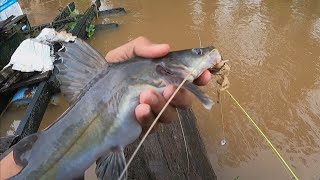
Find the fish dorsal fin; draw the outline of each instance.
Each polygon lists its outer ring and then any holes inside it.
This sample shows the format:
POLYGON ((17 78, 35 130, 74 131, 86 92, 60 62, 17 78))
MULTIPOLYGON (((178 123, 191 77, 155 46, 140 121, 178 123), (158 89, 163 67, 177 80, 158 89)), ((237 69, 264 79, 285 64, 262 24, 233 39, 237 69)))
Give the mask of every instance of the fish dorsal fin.
POLYGON ((195 96, 202 104, 206 109, 211 109, 214 103, 199 87, 192 83, 186 83, 188 84, 184 84, 183 87, 184 88, 188 90, 193 94, 195 95, 195 96))
POLYGON ((60 88, 66 99, 70 104, 74 103, 81 93, 83 89, 87 86, 92 79, 99 74, 102 70, 107 68, 107 63, 104 57, 102 56, 88 44, 84 41, 77 38, 74 42, 70 42, 62 43, 64 48, 57 53, 61 62, 56 64, 55 64, 59 71, 56 76, 60 83, 60 88))

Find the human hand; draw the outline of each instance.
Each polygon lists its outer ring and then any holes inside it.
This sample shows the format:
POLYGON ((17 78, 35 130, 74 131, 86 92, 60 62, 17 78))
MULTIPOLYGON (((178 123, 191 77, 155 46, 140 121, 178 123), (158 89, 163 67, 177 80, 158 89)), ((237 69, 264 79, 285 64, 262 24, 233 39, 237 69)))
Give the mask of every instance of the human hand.
MULTIPOLYGON (((109 63, 114 63, 123 61, 127 60, 136 56, 147 58, 156 58, 164 56, 168 53, 170 48, 168 44, 154 44, 150 42, 147 38, 143 37, 139 37, 107 53, 106 58, 109 63)), ((168 85, 164 90, 163 94, 150 90, 144 90, 140 95, 140 104, 136 107, 135 112, 136 118, 141 125, 144 131, 149 128, 155 118, 169 99, 176 89, 177 87, 173 85, 168 85)), ((169 123, 173 120, 175 120, 178 118, 176 108, 187 108, 191 106, 192 100, 192 94, 188 91, 184 89, 180 89, 169 105, 161 116, 159 122, 165 123, 169 123)), ((197 85, 202 86, 207 84, 211 78, 211 73, 207 70, 193 82, 197 85)))

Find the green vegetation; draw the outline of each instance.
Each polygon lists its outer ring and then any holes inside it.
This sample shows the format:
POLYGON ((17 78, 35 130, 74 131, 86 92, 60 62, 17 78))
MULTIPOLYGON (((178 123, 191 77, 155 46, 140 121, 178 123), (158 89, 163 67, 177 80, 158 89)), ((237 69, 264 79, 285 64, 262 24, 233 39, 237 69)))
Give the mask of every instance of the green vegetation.
POLYGON ((86 27, 87 37, 90 38, 94 35, 95 30, 95 26, 91 24, 90 25, 86 27))
POLYGON ((68 29, 69 32, 73 30, 75 27, 79 19, 79 14, 80 14, 78 10, 76 9, 73 10, 75 11, 71 11, 69 8, 70 12, 70 17, 74 17, 75 19, 75 21, 73 22, 68 23, 68 27, 69 31, 68 29))
POLYGON ((76 21, 74 22, 72 22, 68 24, 69 28, 69 32, 71 32, 75 27, 77 23, 76 21))

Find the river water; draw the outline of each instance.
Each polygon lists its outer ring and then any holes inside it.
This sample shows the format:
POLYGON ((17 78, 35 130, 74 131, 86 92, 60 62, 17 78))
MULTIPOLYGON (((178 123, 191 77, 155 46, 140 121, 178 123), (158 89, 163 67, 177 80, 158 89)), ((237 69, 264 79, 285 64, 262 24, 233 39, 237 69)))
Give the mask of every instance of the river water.
MULTIPOLYGON (((230 76, 231 86, 229 90, 237 99, 273 143, 280 153, 300 179, 320 179, 320 44, 320 0, 180 0, 172 1, 168 0, 156 1, 141 0, 121 1, 102 1, 102 9, 114 7, 124 7, 129 12, 124 15, 98 18, 97 22, 102 23, 114 22, 120 24, 119 29, 98 32, 89 41, 97 50, 103 54, 141 35, 145 36, 155 42, 169 43, 172 50, 176 50, 200 46, 200 40, 202 46, 213 45, 219 49, 224 58, 230 60, 231 72, 230 76)), ((288 173, 265 141, 227 94, 222 94, 222 121, 220 104, 216 104, 211 112, 206 110, 196 101, 193 106, 210 161, 219 179, 291 179, 288 173), (220 145, 220 141, 225 138, 227 142, 225 146, 220 145)), ((21 1, 23 8, 33 25, 41 24, 49 21, 54 18, 59 8, 64 6, 69 2, 65 0, 42 1, 38 0, 21 1)), ((15 109, 9 112, 3 119, 15 119, 16 121, 1 122, 1 135, 10 134, 15 128, 21 113, 15 109)), ((60 115, 67 106, 65 102, 58 106, 50 106, 41 125, 43 129, 60 115)), ((217 97, 215 84, 213 80, 204 90, 217 102, 217 97)), ((77 0, 75 5, 83 12, 91 2, 84 0, 77 0)))

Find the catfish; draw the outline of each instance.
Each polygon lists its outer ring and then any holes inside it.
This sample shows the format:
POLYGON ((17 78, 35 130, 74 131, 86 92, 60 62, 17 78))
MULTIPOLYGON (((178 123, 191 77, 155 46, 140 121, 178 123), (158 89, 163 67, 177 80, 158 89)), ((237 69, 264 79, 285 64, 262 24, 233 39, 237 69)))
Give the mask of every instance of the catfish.
POLYGON ((123 149, 138 138, 142 130, 135 117, 134 109, 139 103, 139 94, 147 88, 162 93, 165 87, 170 84, 178 85, 188 76, 187 82, 182 87, 193 93, 206 109, 211 109, 213 101, 191 82, 197 78, 207 69, 214 67, 222 61, 218 50, 211 47, 203 48, 196 48, 171 52, 162 58, 151 59, 136 57, 120 63, 110 64, 100 54, 84 41, 77 39, 73 42, 63 42, 63 49, 58 54, 60 63, 55 64, 59 71, 56 76, 60 83, 60 89, 71 106, 51 126, 44 130, 24 138, 13 147, 13 156, 16 163, 23 168, 18 174, 10 179, 60 179, 76 179, 82 177, 84 172, 97 160, 98 166, 96 170, 98 179, 118 179, 126 164, 123 149))

